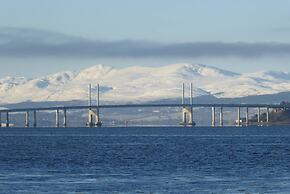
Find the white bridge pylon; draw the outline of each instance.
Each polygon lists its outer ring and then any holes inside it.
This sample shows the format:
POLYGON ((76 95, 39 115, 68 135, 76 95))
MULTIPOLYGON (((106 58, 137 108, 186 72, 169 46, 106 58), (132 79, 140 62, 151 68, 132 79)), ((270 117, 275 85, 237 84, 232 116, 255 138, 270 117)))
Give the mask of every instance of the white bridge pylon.
POLYGON ((88 127, 92 127, 96 126, 97 127, 101 127, 102 123, 100 118, 99 103, 99 83, 97 86, 97 107, 94 111, 92 108, 92 91, 91 84, 89 84, 88 92, 89 96, 88 94, 89 99, 88 101, 89 105, 88 116, 88 121, 87 125, 88 127), (94 119, 95 117, 95 121, 94 123, 94 119))
MULTIPOLYGON (((193 110, 192 106, 183 106, 182 109, 182 123, 181 121, 180 125, 185 127, 188 126, 192 127, 195 126, 195 122, 193 120, 193 110)), ((185 87, 183 82, 182 85, 182 105, 185 105, 185 87)), ((193 103, 193 87, 191 82, 190 84, 190 105, 194 104, 193 103)))

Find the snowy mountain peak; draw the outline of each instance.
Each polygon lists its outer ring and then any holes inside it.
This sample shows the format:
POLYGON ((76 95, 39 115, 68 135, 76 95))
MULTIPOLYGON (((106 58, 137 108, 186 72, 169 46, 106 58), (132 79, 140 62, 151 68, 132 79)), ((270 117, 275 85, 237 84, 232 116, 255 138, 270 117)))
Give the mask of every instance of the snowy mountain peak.
POLYGON ((102 77, 106 76, 108 73, 114 69, 113 67, 100 64, 99 64, 92 66, 81 71, 77 74, 75 79, 78 80, 85 80, 89 81, 93 79, 94 80, 100 80, 101 82, 102 77))
POLYGON ((27 82, 27 79, 23 77, 15 77, 7 76, 5 77, 0 79, 0 93, 5 92, 9 90, 18 85, 19 85, 23 84, 27 82))
POLYGON ((65 84, 72 80, 76 75, 77 74, 71 71, 63 71, 65 72, 56 73, 45 77, 45 79, 49 81, 50 83, 57 84, 65 84))
POLYGON ((213 76, 217 77, 224 76, 238 76, 239 74, 232 72, 224 70, 214 67, 201 64, 193 64, 185 63, 182 63, 178 64, 174 64, 166 67, 170 68, 175 71, 181 73, 186 76, 186 75, 193 76, 193 75, 198 76, 213 76))

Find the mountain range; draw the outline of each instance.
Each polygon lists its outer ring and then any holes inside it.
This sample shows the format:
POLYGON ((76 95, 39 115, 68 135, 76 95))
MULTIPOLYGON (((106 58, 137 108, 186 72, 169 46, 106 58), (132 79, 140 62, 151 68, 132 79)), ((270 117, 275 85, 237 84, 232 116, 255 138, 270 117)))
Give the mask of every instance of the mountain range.
POLYGON ((189 83, 192 82, 194 87, 193 96, 211 95, 220 98, 233 98, 269 94, 273 94, 290 91, 290 73, 286 72, 268 71, 264 72, 246 73, 241 74, 206 65, 182 63, 158 67, 146 67, 134 66, 123 68, 116 68, 109 66, 99 64, 82 70, 77 72, 71 71, 61 72, 45 76, 32 78, 16 77, 8 76, 0 79, 0 104, 15 103, 30 101, 40 102, 43 101, 59 101, 86 100, 88 97, 88 84, 91 83, 93 87, 93 98, 96 99, 96 92, 97 84, 100 83, 101 100, 120 102, 139 102, 166 99, 177 98, 181 96, 181 84, 186 82, 186 95, 189 96, 189 83))

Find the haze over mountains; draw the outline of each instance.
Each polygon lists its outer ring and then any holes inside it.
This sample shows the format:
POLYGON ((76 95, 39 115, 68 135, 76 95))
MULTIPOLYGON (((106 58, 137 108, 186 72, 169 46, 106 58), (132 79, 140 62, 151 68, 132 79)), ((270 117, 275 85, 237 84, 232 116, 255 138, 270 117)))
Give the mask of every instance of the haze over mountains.
POLYGON ((208 95, 212 95, 216 97, 231 97, 231 98, 265 94, 273 94, 290 90, 290 72, 278 72, 274 71, 250 73, 240 74, 205 65, 197 64, 174 64, 172 65, 157 67, 144 67, 136 66, 119 69, 104 65, 96 65, 78 72, 69 71, 61 72, 43 77, 37 77, 32 79, 28 79, 23 77, 5 77, 0 79, 0 104, 11 103, 15 103, 27 101, 59 101, 86 100, 88 95, 87 92, 88 84, 92 83, 94 92, 95 92, 97 83, 101 83, 101 99, 106 101, 127 102, 139 102, 143 101, 176 98, 180 97, 181 91, 181 82, 187 83, 187 95, 189 95, 188 88, 190 82, 193 82, 194 88, 194 96, 208 95))

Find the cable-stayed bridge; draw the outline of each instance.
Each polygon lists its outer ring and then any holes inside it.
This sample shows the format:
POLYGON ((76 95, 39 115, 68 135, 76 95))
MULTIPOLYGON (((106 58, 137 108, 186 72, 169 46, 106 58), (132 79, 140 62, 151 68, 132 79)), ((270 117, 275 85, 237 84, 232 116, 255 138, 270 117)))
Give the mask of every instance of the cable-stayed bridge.
POLYGON ((190 84, 190 102, 188 103, 185 102, 185 97, 184 84, 182 84, 182 96, 181 103, 155 103, 125 104, 100 104, 99 84, 98 86, 97 95, 97 104, 92 106, 91 91, 91 85, 89 85, 89 95, 88 105, 84 106, 53 106, 49 107, 27 108, 3 109, 0 110, 0 123, 4 123, 4 127, 10 127, 10 113, 25 113, 25 121, 24 126, 28 127, 30 126, 37 127, 37 113, 40 112, 50 111, 55 111, 55 126, 60 128, 60 112, 62 112, 62 126, 66 127, 68 122, 67 113, 68 111, 79 110, 88 110, 88 121, 84 124, 89 127, 101 127, 102 125, 100 115, 100 111, 104 109, 132 108, 154 108, 159 107, 176 108, 180 108, 181 112, 181 120, 178 124, 182 126, 195 126, 193 111, 194 108, 211 108, 212 112, 212 126, 216 126, 216 120, 219 119, 218 126, 223 126, 224 121, 224 117, 223 108, 236 108, 237 112, 237 116, 236 125, 240 126, 244 123, 245 127, 249 125, 249 108, 257 110, 257 117, 256 124, 258 125, 262 122, 261 117, 261 109, 266 109, 266 121, 262 121, 266 124, 270 122, 269 113, 270 115, 270 110, 285 109, 283 110, 290 109, 290 105, 274 104, 250 104, 240 103, 242 104, 212 103, 201 104, 199 103, 193 102, 192 88, 192 84, 190 84), (241 118, 241 108, 245 109, 246 114, 244 122, 241 118), (32 126, 30 123, 30 114, 32 114, 32 126), (216 118, 216 114, 218 112, 220 118, 216 118))

